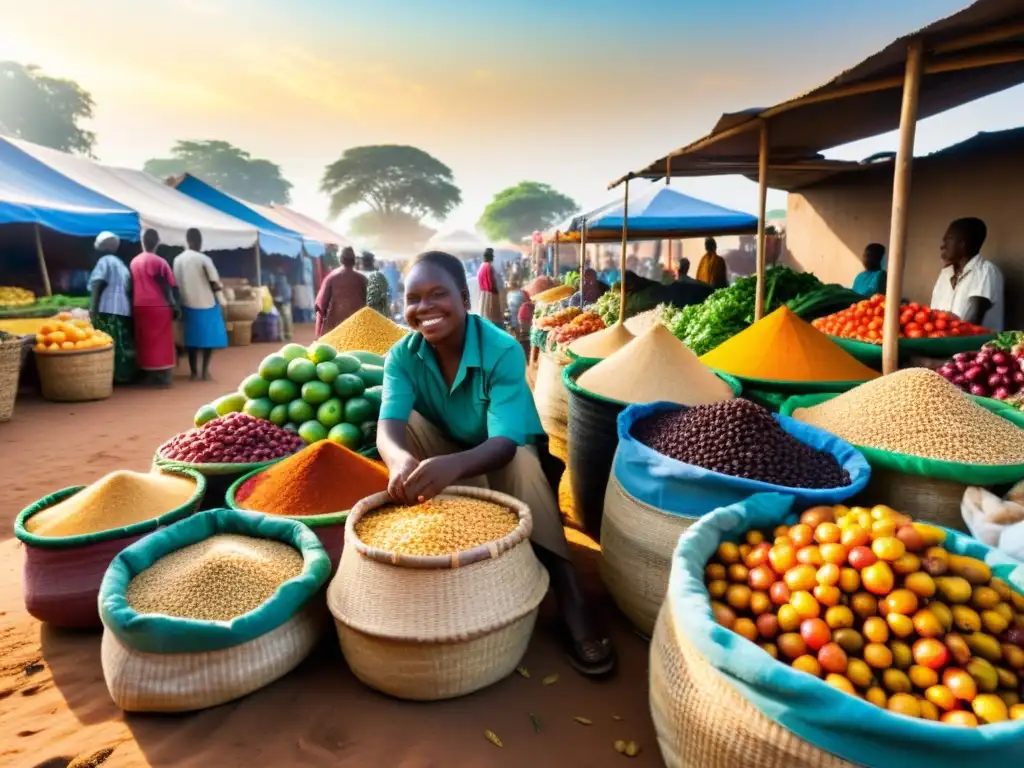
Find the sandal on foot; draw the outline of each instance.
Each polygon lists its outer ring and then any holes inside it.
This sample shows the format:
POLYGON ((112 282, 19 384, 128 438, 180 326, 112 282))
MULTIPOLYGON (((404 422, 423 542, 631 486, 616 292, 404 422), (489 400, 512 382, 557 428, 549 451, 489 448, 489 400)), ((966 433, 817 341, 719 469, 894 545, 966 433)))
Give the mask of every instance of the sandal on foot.
POLYGON ((583 675, 591 677, 599 677, 609 673, 616 667, 616 654, 609 638, 597 640, 570 641, 571 650, 569 654, 570 663, 576 671, 583 675))

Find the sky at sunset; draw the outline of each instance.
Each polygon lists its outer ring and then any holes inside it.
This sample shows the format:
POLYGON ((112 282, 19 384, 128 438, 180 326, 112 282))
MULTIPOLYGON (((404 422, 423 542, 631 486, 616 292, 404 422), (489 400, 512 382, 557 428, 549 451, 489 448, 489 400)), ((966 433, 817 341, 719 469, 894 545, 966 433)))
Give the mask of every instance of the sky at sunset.
MULTIPOLYGON (((968 0, 860 0, 850 3, 792 0, 699 3, 692 0, 516 0, 480 4, 459 0, 350 2, 341 0, 0 0, 0 58, 39 65, 49 74, 74 78, 95 97, 96 155, 105 163, 139 168, 149 157, 165 155, 176 139, 223 139, 280 164, 293 185, 293 207, 322 219, 328 204, 318 187, 324 168, 350 146, 381 143, 409 143, 430 152, 452 168, 465 200, 443 228, 472 226, 495 191, 526 178, 552 183, 588 208, 608 200, 607 182, 707 133, 722 112, 777 102, 823 82, 895 38, 965 5, 968 0)), ((1018 88, 923 122, 918 131, 918 153, 932 151, 978 132, 1024 125, 1024 91, 1018 88)), ((757 186, 741 178, 674 181, 679 189, 729 207, 754 210, 757 186)), ((857 159, 895 146, 894 136, 884 136, 829 154, 857 159)), ((771 193, 769 207, 784 206, 784 194, 771 193)))

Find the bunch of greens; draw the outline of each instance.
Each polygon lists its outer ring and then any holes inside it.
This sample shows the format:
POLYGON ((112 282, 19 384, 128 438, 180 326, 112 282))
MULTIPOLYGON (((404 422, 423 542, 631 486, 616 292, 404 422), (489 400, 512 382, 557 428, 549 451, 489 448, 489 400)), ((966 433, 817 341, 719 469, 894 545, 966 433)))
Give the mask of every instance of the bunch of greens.
MULTIPOLYGON (((598 314, 608 327, 618 321, 620 313, 620 291, 617 283, 616 286, 600 296, 594 304, 586 307, 586 311, 598 314)), ((624 319, 628 319, 636 315, 654 308, 660 303, 659 295, 654 291, 648 289, 637 293, 627 293, 624 319)))
POLYGON ((563 283, 575 289, 578 289, 580 282, 580 273, 577 271, 570 271, 563 276, 563 283))
POLYGON ((1010 352, 1016 354, 1024 353, 1024 331, 1007 331, 998 334, 996 338, 986 344, 985 347, 1005 352, 1010 352))
MULTIPOLYGON (((702 303, 685 307, 666 320, 666 326, 674 335, 688 345, 696 355, 703 355, 738 333, 746 329, 753 321, 756 287, 756 276, 739 278, 732 286, 718 290, 702 303)), ((795 271, 785 267, 775 267, 767 271, 765 277, 765 308, 766 314, 801 295, 821 288, 823 284, 814 275, 795 271)))

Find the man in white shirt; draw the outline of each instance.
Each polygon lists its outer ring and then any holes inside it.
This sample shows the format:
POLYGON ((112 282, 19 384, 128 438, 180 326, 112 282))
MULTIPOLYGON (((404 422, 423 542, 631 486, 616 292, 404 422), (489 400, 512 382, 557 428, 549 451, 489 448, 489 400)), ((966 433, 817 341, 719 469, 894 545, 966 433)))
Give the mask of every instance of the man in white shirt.
POLYGON ((173 273, 178 287, 183 316, 184 341, 188 354, 191 381, 199 378, 197 367, 199 352, 202 352, 202 380, 211 380, 210 365, 213 350, 227 346, 226 328, 222 312, 224 300, 218 271, 209 256, 201 252, 202 242, 201 234, 197 228, 187 230, 186 239, 189 248, 174 258, 173 273))
POLYGON ((955 220, 949 225, 942 241, 940 252, 944 266, 934 287, 931 302, 932 309, 950 312, 962 320, 999 332, 1003 330, 1004 308, 1004 283, 1002 274, 997 266, 979 254, 987 235, 987 227, 981 219, 970 217, 955 220))

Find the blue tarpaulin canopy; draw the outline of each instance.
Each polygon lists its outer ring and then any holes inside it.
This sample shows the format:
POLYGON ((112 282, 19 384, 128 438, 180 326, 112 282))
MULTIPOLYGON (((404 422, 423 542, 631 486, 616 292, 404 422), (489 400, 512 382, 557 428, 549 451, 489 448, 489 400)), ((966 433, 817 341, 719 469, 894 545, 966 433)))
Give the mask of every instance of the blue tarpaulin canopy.
POLYGON ((303 238, 301 234, 281 226, 267 218, 235 197, 221 191, 190 174, 185 174, 175 181, 174 186, 181 192, 231 216, 255 226, 259 232, 259 242, 261 250, 266 253, 295 258, 301 254, 303 249, 303 238))
POLYGON ((101 232, 109 230, 124 240, 138 241, 140 229, 139 215, 130 209, 71 180, 16 147, 0 137, 0 224, 36 224, 71 236, 94 237, 101 232))
MULTIPOLYGON (((749 214, 725 208, 687 195, 665 186, 659 186, 629 201, 627 236, 629 240, 677 239, 713 235, 754 234, 757 230, 757 218, 749 214)), ((586 221, 588 242, 616 241, 621 239, 623 222, 623 201, 619 200, 582 214, 577 214, 550 233, 550 239, 554 239, 555 232, 560 233, 562 240, 579 241, 582 222, 586 221)))

